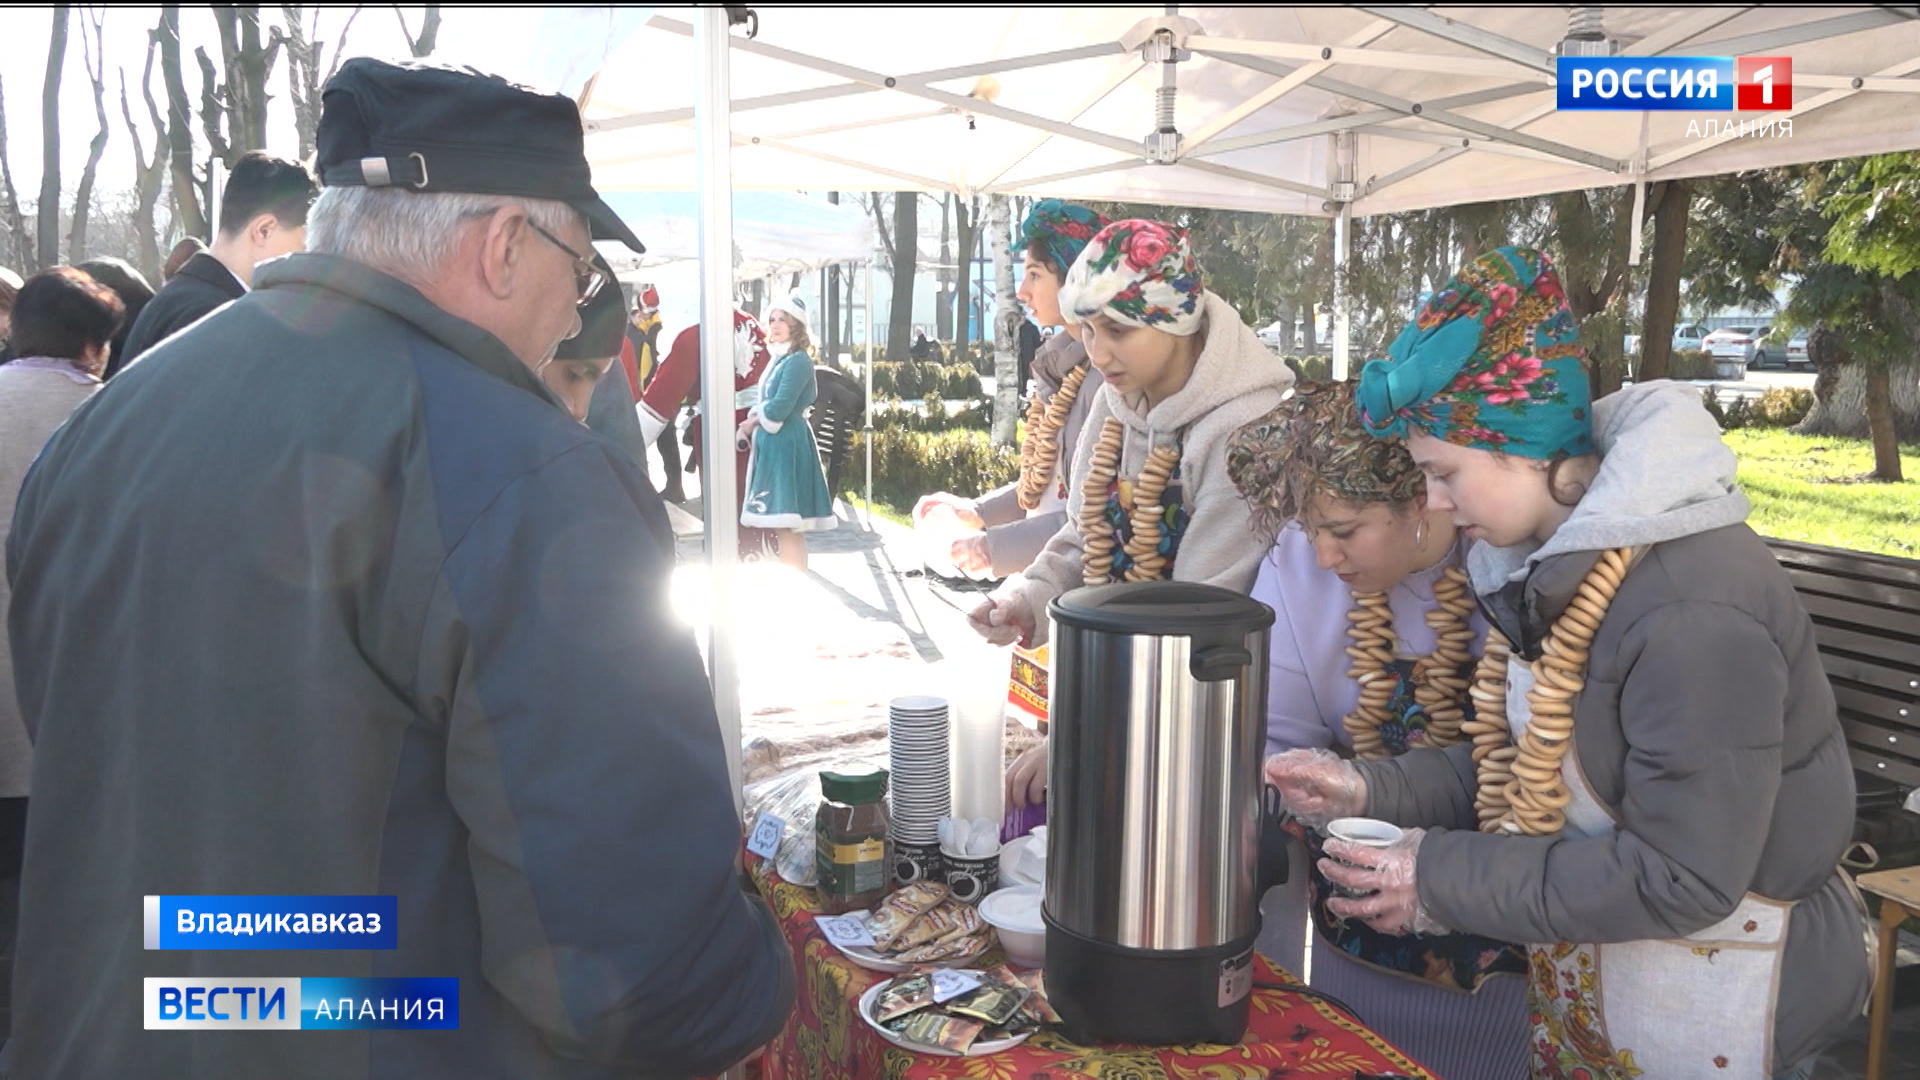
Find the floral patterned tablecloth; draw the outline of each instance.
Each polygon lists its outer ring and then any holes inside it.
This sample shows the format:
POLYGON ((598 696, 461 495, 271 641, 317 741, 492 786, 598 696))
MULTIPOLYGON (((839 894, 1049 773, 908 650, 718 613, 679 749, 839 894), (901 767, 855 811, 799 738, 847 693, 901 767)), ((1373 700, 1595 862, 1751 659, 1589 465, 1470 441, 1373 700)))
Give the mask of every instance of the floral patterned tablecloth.
MULTIPOLYGON (((814 890, 783 882, 770 862, 748 853, 748 870, 777 915, 795 959, 798 991, 794 1014, 758 1064, 765 1080, 1125 1080, 1278 1080, 1282 1078, 1350 1078, 1388 1075, 1437 1080, 1381 1037, 1320 1001, 1282 990, 1255 988, 1248 1034, 1237 1045, 1192 1045, 1171 1047, 1081 1046, 1046 1028, 1012 1050, 975 1059, 917 1055, 890 1045, 856 1015, 856 1001, 867 988, 888 976, 859 967, 828 943, 814 923, 814 890)), ((1298 984, 1296 980, 1257 956, 1256 983, 1298 984)), ((982 959, 986 965, 1002 960, 997 949, 982 959)))

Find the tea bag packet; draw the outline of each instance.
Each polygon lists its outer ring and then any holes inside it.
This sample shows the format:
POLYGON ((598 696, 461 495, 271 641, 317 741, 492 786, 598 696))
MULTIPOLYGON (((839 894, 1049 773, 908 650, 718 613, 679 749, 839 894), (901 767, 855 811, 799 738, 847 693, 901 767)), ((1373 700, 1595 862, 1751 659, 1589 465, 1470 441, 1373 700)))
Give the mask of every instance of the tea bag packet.
MULTIPOLYGON (((961 912, 968 909, 966 905, 943 903, 922 915, 892 942, 892 949, 903 950, 938 943, 950 938, 960 937, 969 932, 969 926, 961 912)), ((977 927, 979 920, 975 912, 973 925, 977 927)))
POLYGON ((935 1004, 931 979, 925 973, 900 977, 894 980, 880 993, 874 1004, 874 1018, 882 1024, 935 1004))
POLYGON ((903 963, 928 964, 971 957, 987 947, 988 941, 982 934, 949 938, 915 947, 895 955, 893 959, 903 963))
POLYGON ((949 1013, 979 1020, 990 1026, 1005 1026, 1017 1016, 1029 992, 1022 986, 1009 986, 993 981, 986 981, 981 988, 966 996, 948 1003, 946 1008, 949 1013))
POLYGON ((970 936, 980 936, 987 930, 986 924, 974 906, 949 900, 941 909, 946 910, 954 922, 954 927, 941 937, 939 941, 948 941, 970 936))
POLYGON ((1014 979, 1030 993, 1022 1007, 1025 1012, 1041 1024, 1060 1024, 1060 1016, 1053 1008, 1045 993, 1043 974, 1039 969, 1013 973, 1014 979))
POLYGON ((983 1041, 995 1041, 1020 1037, 1039 1030, 1041 1025, 1031 1017, 1024 1006, 1007 1025, 987 1028, 979 1038, 983 1041))
POLYGON ((948 890, 944 884, 929 882, 917 882, 897 890, 878 906, 868 920, 878 951, 887 952, 898 947, 898 939, 925 913, 938 905, 947 898, 948 890))
POLYGON ((964 1054, 986 1028, 986 1024, 968 1018, 931 1011, 922 1011, 910 1015, 898 1030, 900 1037, 909 1042, 964 1054))

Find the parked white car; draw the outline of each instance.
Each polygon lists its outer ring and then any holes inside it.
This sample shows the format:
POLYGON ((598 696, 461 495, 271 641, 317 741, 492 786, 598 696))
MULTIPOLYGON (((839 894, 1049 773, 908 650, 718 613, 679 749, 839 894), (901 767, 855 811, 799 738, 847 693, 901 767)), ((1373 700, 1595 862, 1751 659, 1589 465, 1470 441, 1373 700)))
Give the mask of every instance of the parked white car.
POLYGON ((1757 354, 1765 355, 1760 348, 1760 342, 1770 328, 1763 326, 1732 326, 1713 331, 1704 337, 1702 347, 1717 361, 1737 361, 1746 366, 1753 366, 1757 354))
MULTIPOLYGON (((1703 328, 1696 326, 1687 326, 1676 329, 1673 335, 1671 347, 1674 351, 1685 350, 1698 350, 1702 348, 1702 339, 1705 332, 1703 328)), ((1625 355, 1637 357, 1640 353, 1641 334, 1630 334, 1625 336, 1623 344, 1625 355)))
POLYGON ((1755 347, 1751 365, 1756 368, 1762 368, 1774 363, 1784 368, 1800 367, 1807 370, 1811 367, 1807 350, 1808 331, 1800 330, 1788 335, 1783 330, 1761 336, 1755 347))

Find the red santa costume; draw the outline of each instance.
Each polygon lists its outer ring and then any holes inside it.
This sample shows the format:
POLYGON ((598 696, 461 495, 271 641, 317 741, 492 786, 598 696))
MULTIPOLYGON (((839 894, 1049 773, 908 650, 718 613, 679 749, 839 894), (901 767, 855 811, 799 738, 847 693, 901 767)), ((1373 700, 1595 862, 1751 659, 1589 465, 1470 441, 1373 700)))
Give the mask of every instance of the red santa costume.
MULTIPOLYGON (((697 410, 688 427, 687 442, 690 448, 687 470, 699 468, 702 454, 701 427, 704 410, 700 408, 700 328, 697 323, 681 330, 642 394, 638 414, 644 436, 650 444, 669 426, 682 405, 693 404, 697 410)), ((770 360, 763 329, 753 316, 737 308, 734 312, 734 415, 728 431, 742 423, 758 399, 760 379, 770 360)), ((742 557, 762 552, 772 536, 765 530, 739 526, 742 557)), ((736 519, 743 495, 749 452, 740 450, 736 455, 736 475, 743 481, 736 485, 736 519)))

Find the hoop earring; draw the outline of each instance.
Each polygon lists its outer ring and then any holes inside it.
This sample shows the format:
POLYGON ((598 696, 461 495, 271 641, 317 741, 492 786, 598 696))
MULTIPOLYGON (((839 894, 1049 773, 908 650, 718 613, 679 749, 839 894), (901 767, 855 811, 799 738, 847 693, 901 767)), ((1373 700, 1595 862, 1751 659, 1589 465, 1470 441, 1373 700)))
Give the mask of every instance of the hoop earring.
POLYGON ((1422 514, 1416 523, 1413 533, 1413 541, 1416 549, 1423 548, 1428 536, 1428 519, 1422 514))

